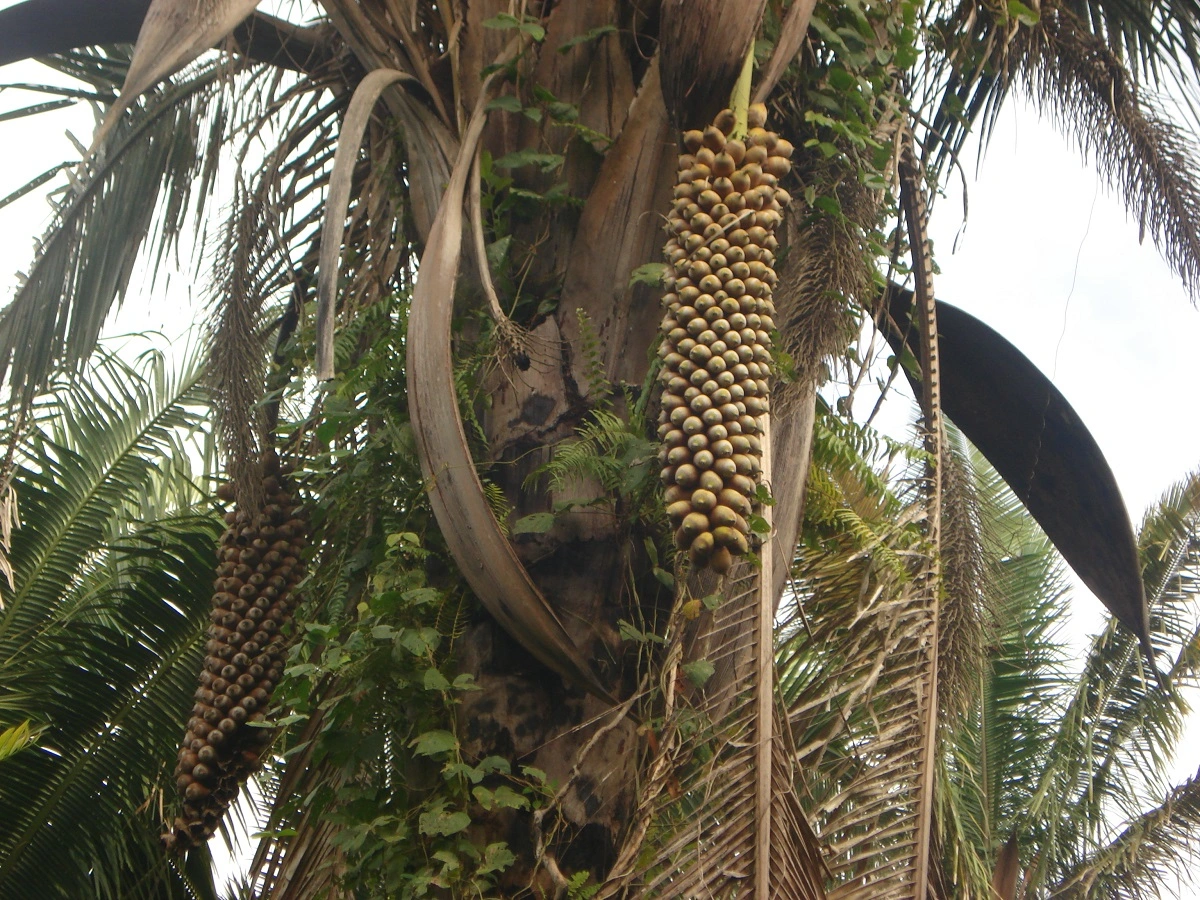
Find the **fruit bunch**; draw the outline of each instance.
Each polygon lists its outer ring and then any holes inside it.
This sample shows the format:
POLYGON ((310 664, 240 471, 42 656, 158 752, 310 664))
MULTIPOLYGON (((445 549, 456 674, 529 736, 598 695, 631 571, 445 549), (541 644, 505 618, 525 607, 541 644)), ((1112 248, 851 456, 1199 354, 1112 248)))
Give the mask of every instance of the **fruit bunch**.
POLYGON ((745 139, 732 138, 736 117, 724 109, 707 129, 685 132, 673 205, 665 228, 670 236, 663 250, 670 267, 667 278, 661 348, 663 388, 659 432, 667 508, 678 548, 688 550, 692 562, 723 574, 737 557, 749 551, 749 519, 761 473, 762 435, 761 417, 767 414, 774 307, 776 230, 790 196, 778 183, 790 170, 791 143, 764 129, 766 106, 751 105, 745 139))
MULTIPOLYGON (((226 513, 227 529, 221 538, 204 665, 175 771, 176 785, 183 799, 182 814, 165 840, 168 846, 183 849, 211 837, 222 815, 233 801, 243 780, 258 768, 260 757, 271 737, 271 730, 253 725, 263 722, 271 694, 282 674, 286 652, 285 627, 292 618, 292 592, 306 569, 301 558, 308 530, 305 517, 288 485, 273 451, 260 460, 264 505, 256 512, 240 509, 226 513)), ((233 500, 233 485, 223 484, 217 494, 226 501, 233 500)))

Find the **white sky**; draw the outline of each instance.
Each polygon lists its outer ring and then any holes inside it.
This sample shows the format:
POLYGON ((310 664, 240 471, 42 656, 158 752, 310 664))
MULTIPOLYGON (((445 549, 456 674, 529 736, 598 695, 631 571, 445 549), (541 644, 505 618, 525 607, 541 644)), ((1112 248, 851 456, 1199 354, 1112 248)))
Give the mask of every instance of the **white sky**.
MULTIPOLYGON (((976 181, 973 154, 965 161, 971 181, 969 215, 956 252, 950 252, 962 222, 961 190, 956 176, 950 195, 937 201, 931 229, 941 273, 936 282, 938 296, 975 314, 1013 342, 1058 385, 1093 433, 1114 470, 1136 526, 1144 509, 1170 484, 1200 464, 1200 403, 1197 399, 1200 316, 1152 245, 1139 246, 1136 226, 1054 130, 1014 103, 1002 116, 976 181)), ((75 109, 0 124, 0 198, 58 161, 77 155, 63 135, 68 127, 85 143, 92 127, 91 114, 75 109)), ((11 274, 29 264, 33 240, 48 222, 49 210, 40 190, 0 211, 0 304, 9 302, 16 282, 11 274)), ((170 338, 181 338, 193 315, 187 279, 172 278, 170 290, 140 291, 137 277, 116 330, 161 330, 170 338)), ((1177 765, 1177 779, 1194 774, 1200 762, 1200 715, 1195 714, 1177 765)), ((1096 631, 1104 613, 1099 604, 1082 590, 1073 605, 1079 630, 1096 631)), ((30 62, 0 69, 0 83, 46 80, 48 71, 30 62)), ((0 91, 0 111, 40 102, 46 96, 7 90, 0 91)), ((1180 898, 1200 900, 1200 889, 1181 888, 1180 898)))

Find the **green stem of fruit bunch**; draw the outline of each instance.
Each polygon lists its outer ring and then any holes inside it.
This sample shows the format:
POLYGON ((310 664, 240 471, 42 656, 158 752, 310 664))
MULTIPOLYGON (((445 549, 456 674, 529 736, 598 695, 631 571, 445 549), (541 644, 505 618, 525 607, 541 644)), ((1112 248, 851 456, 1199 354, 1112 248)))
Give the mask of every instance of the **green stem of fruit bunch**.
POLYGON ((750 104, 755 42, 751 39, 744 61, 742 69, 731 93, 730 106, 735 118, 735 123, 730 138, 743 139, 748 131, 748 109, 750 104))

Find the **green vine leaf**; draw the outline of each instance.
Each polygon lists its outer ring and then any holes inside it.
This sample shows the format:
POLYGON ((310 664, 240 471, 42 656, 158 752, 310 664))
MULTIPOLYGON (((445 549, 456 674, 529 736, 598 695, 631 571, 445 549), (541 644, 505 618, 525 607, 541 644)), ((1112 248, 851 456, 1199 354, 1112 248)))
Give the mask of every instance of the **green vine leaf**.
POLYGON ((1015 19, 1022 24, 1031 27, 1036 26, 1040 19, 1039 13, 1018 0, 1009 0, 1007 7, 1009 16, 1015 19))
POLYGON ((470 826, 471 822, 470 816, 465 812, 460 811, 448 812, 440 802, 431 810, 420 815, 418 825, 420 833, 429 836, 450 836, 458 833, 470 826))
POLYGON ((510 14, 501 13, 496 16, 483 22, 484 27, 500 30, 517 30, 529 35, 534 41, 541 42, 545 36, 545 29, 533 17, 524 17, 520 19, 510 14))
POLYGON ((536 166, 543 172, 550 172, 559 168, 564 163, 564 157, 559 154, 541 153, 531 149, 524 149, 503 155, 494 161, 493 165, 498 168, 515 169, 530 165, 536 166))
POLYGON ((583 34, 573 37, 562 44, 557 48, 558 52, 565 55, 573 48, 581 44, 597 40, 606 35, 617 31, 616 26, 610 24, 594 28, 583 34))
POLYGON ((657 262, 651 262, 637 267, 630 272, 629 287, 639 284, 644 284, 654 287, 661 287, 668 268, 665 263, 657 262))
POLYGON ((502 95, 489 101, 486 108, 489 110, 499 110, 509 112, 519 113, 523 111, 523 106, 518 98, 512 95, 502 95))
POLYGON ((457 748, 458 744, 457 740, 451 732, 444 730, 433 730, 419 735, 410 742, 409 746, 413 748, 415 753, 422 756, 432 756, 452 751, 457 748))
POLYGON ((711 678, 715 671, 714 665, 708 659, 701 659, 688 663, 682 664, 681 669, 689 681, 697 688, 703 687, 706 682, 711 678))
POLYGON ((523 517, 515 521, 511 528, 512 534, 540 534, 548 532, 555 523, 555 517, 553 513, 545 512, 540 512, 523 517))
POLYGON ((505 870, 516 861, 516 857, 509 849, 505 842, 496 842, 486 846, 482 859, 477 870, 477 874, 484 875, 505 870))
POLYGON ((430 668, 424 673, 423 680, 423 685, 426 690, 435 690, 443 691, 451 689, 451 684, 439 670, 435 668, 430 668))

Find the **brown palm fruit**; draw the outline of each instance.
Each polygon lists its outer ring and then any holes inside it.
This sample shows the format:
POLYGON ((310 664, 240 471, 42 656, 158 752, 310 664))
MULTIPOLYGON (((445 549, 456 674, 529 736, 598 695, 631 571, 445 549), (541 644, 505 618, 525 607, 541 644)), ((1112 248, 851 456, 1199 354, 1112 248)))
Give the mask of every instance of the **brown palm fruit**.
MULTIPOLYGON (((305 573, 303 558, 308 529, 306 518, 273 451, 262 457, 259 468, 265 502, 259 510, 239 509, 226 515, 227 528, 220 540, 205 659, 175 770, 176 785, 182 800, 182 812, 163 841, 171 849, 182 850, 209 839, 245 779, 259 767, 260 757, 272 735, 270 729, 255 726, 264 721, 270 697, 284 670, 287 647, 286 631, 293 613, 293 590, 305 573)), ((219 487, 218 496, 226 501, 234 499, 231 484, 219 487)))
POLYGON ((773 266, 778 245, 774 234, 790 196, 778 183, 789 172, 792 144, 765 129, 766 108, 758 103, 749 109, 747 135, 733 138, 733 113, 724 109, 707 129, 685 132, 672 208, 667 218, 665 254, 668 264, 660 351, 662 393, 659 426, 661 472, 677 548, 687 551, 694 564, 723 572, 750 548, 749 520, 761 471, 763 417, 769 413, 769 380, 772 374, 771 337, 774 328, 772 291, 778 280, 773 266))

